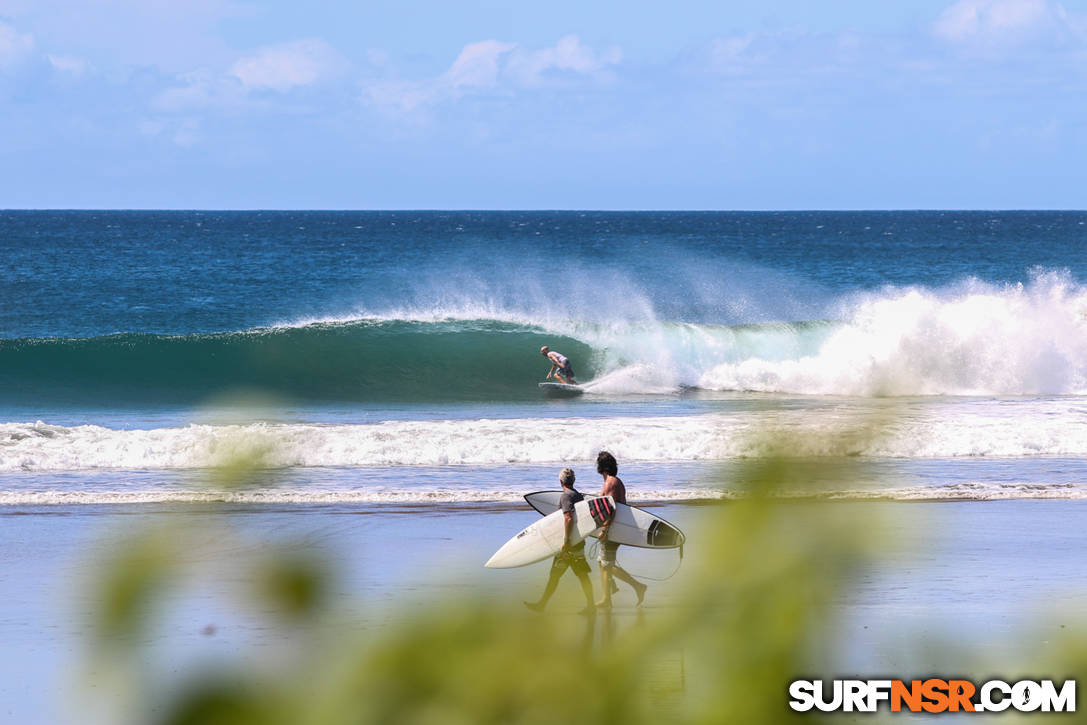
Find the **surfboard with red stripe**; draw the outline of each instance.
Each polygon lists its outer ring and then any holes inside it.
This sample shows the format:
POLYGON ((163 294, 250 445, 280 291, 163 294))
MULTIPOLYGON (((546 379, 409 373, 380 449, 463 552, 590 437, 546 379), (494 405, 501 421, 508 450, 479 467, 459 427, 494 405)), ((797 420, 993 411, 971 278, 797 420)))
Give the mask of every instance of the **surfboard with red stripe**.
MULTIPOLYGON (((623 504, 615 504, 614 520, 609 530, 608 539, 614 543, 643 548, 662 549, 683 547, 686 536, 675 525, 652 513, 640 508, 623 504)), ((540 491, 524 495, 525 500, 542 515, 549 515, 558 509, 562 491, 540 491)))

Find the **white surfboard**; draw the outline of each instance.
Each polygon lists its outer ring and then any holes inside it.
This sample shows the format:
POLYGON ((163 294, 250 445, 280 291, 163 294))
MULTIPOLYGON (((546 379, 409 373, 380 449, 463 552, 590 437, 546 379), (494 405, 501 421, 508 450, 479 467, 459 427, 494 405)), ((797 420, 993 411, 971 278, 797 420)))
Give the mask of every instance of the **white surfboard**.
MULTIPOLYGON (((685 542, 685 536, 676 526, 645 510, 624 504, 616 504, 616 512, 614 520, 609 529, 608 539, 617 543, 635 547, 661 549, 682 547, 685 542)), ((542 491, 524 495, 525 500, 541 514, 548 516, 558 509, 561 491, 542 491)))
MULTIPOLYGON (((553 512, 529 526, 505 543, 484 565, 488 568, 513 568, 527 565, 552 557, 560 551, 564 542, 565 530, 563 514, 558 508, 558 498, 553 512)), ((570 543, 575 544, 597 531, 610 516, 615 506, 611 496, 587 498, 575 504, 575 515, 574 528, 570 536, 570 543)))
POLYGON ((573 385, 554 382, 539 382, 539 388, 549 395, 555 397, 572 397, 584 394, 584 389, 578 385, 573 385))

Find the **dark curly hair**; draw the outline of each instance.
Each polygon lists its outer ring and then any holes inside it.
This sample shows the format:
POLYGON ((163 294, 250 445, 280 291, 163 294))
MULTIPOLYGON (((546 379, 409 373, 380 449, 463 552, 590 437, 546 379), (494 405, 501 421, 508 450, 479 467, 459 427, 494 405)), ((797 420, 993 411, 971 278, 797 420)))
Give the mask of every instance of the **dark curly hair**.
POLYGON ((598 454, 596 468, 598 473, 611 475, 613 476, 617 475, 617 464, 616 460, 612 454, 606 451, 602 451, 598 454))

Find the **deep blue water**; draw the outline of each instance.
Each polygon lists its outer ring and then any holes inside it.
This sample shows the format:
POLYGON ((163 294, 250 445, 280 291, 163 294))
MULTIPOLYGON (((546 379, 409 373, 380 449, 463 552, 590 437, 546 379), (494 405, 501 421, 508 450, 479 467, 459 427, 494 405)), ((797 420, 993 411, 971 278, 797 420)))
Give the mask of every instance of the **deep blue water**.
POLYGON ((679 466, 763 455, 751 430, 801 430, 799 452, 808 456, 861 457, 892 462, 900 488, 941 486, 921 461, 946 461, 944 484, 1020 495, 1036 483, 1055 495, 1087 496, 1087 487, 1040 466, 1002 467, 999 480, 978 468, 977 482, 956 462, 981 459, 1079 461, 1087 458, 1087 212, 928 211, 904 212, 254 212, 0 211, 0 400, 0 471, 189 470, 215 464, 229 451, 255 446, 282 467, 333 467, 336 479, 362 467, 550 465, 611 447, 628 459, 679 466), (546 343, 572 358, 586 394, 574 400, 548 400, 535 385, 549 369, 537 350, 546 343), (841 438, 842 422, 890 407, 897 411, 888 437, 857 443, 841 438))
MULTIPOLYGON (((796 317, 797 304, 818 306, 837 294, 887 285, 941 287, 972 277, 993 282, 1024 282, 1031 268, 1066 269, 1079 279, 1087 272, 1087 212, 542 212, 256 212, 0 211, 0 249, 8 263, 0 269, 0 337, 90 337, 122 332, 179 334, 239 330, 314 317, 348 316, 358 312, 487 300, 519 310, 529 301, 561 310, 563 290, 559 285, 575 278, 586 286, 625 280, 649 297, 659 318, 733 324, 796 317), (537 283, 554 294, 546 300, 526 300, 522 293, 537 283)), ((576 303, 588 296, 580 289, 565 309, 574 316, 593 314, 576 303)), ((608 294, 624 296, 621 284, 608 294)))

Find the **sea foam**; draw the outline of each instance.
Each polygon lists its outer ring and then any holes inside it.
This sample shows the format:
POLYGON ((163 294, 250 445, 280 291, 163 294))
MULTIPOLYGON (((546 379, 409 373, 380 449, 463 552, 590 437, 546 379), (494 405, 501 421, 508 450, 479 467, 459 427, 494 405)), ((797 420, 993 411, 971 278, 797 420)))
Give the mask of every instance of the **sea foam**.
POLYGON ((1038 276, 1031 284, 997 287, 974 282, 962 289, 939 292, 920 289, 895 290, 865 297, 845 310, 848 317, 825 341, 815 353, 794 358, 774 360, 758 356, 718 364, 700 374, 699 386, 721 390, 742 390, 786 393, 870 396, 1083 394, 1087 388, 1087 291, 1058 274, 1038 276))
POLYGON ((864 410, 828 403, 821 407, 784 408, 686 416, 396 421, 354 425, 253 423, 242 425, 193 425, 145 430, 118 430, 92 425, 66 427, 41 423, 0 423, 0 471, 50 471, 96 469, 187 469, 213 467, 244 459, 269 468, 333 466, 411 466, 558 463, 591 460, 601 448, 613 451, 620 459, 653 462, 720 461, 781 455, 781 440, 788 440, 788 455, 808 457, 941 458, 1087 455, 1087 415, 1073 399, 1054 398, 1003 405, 998 401, 957 400, 897 405, 864 410))

